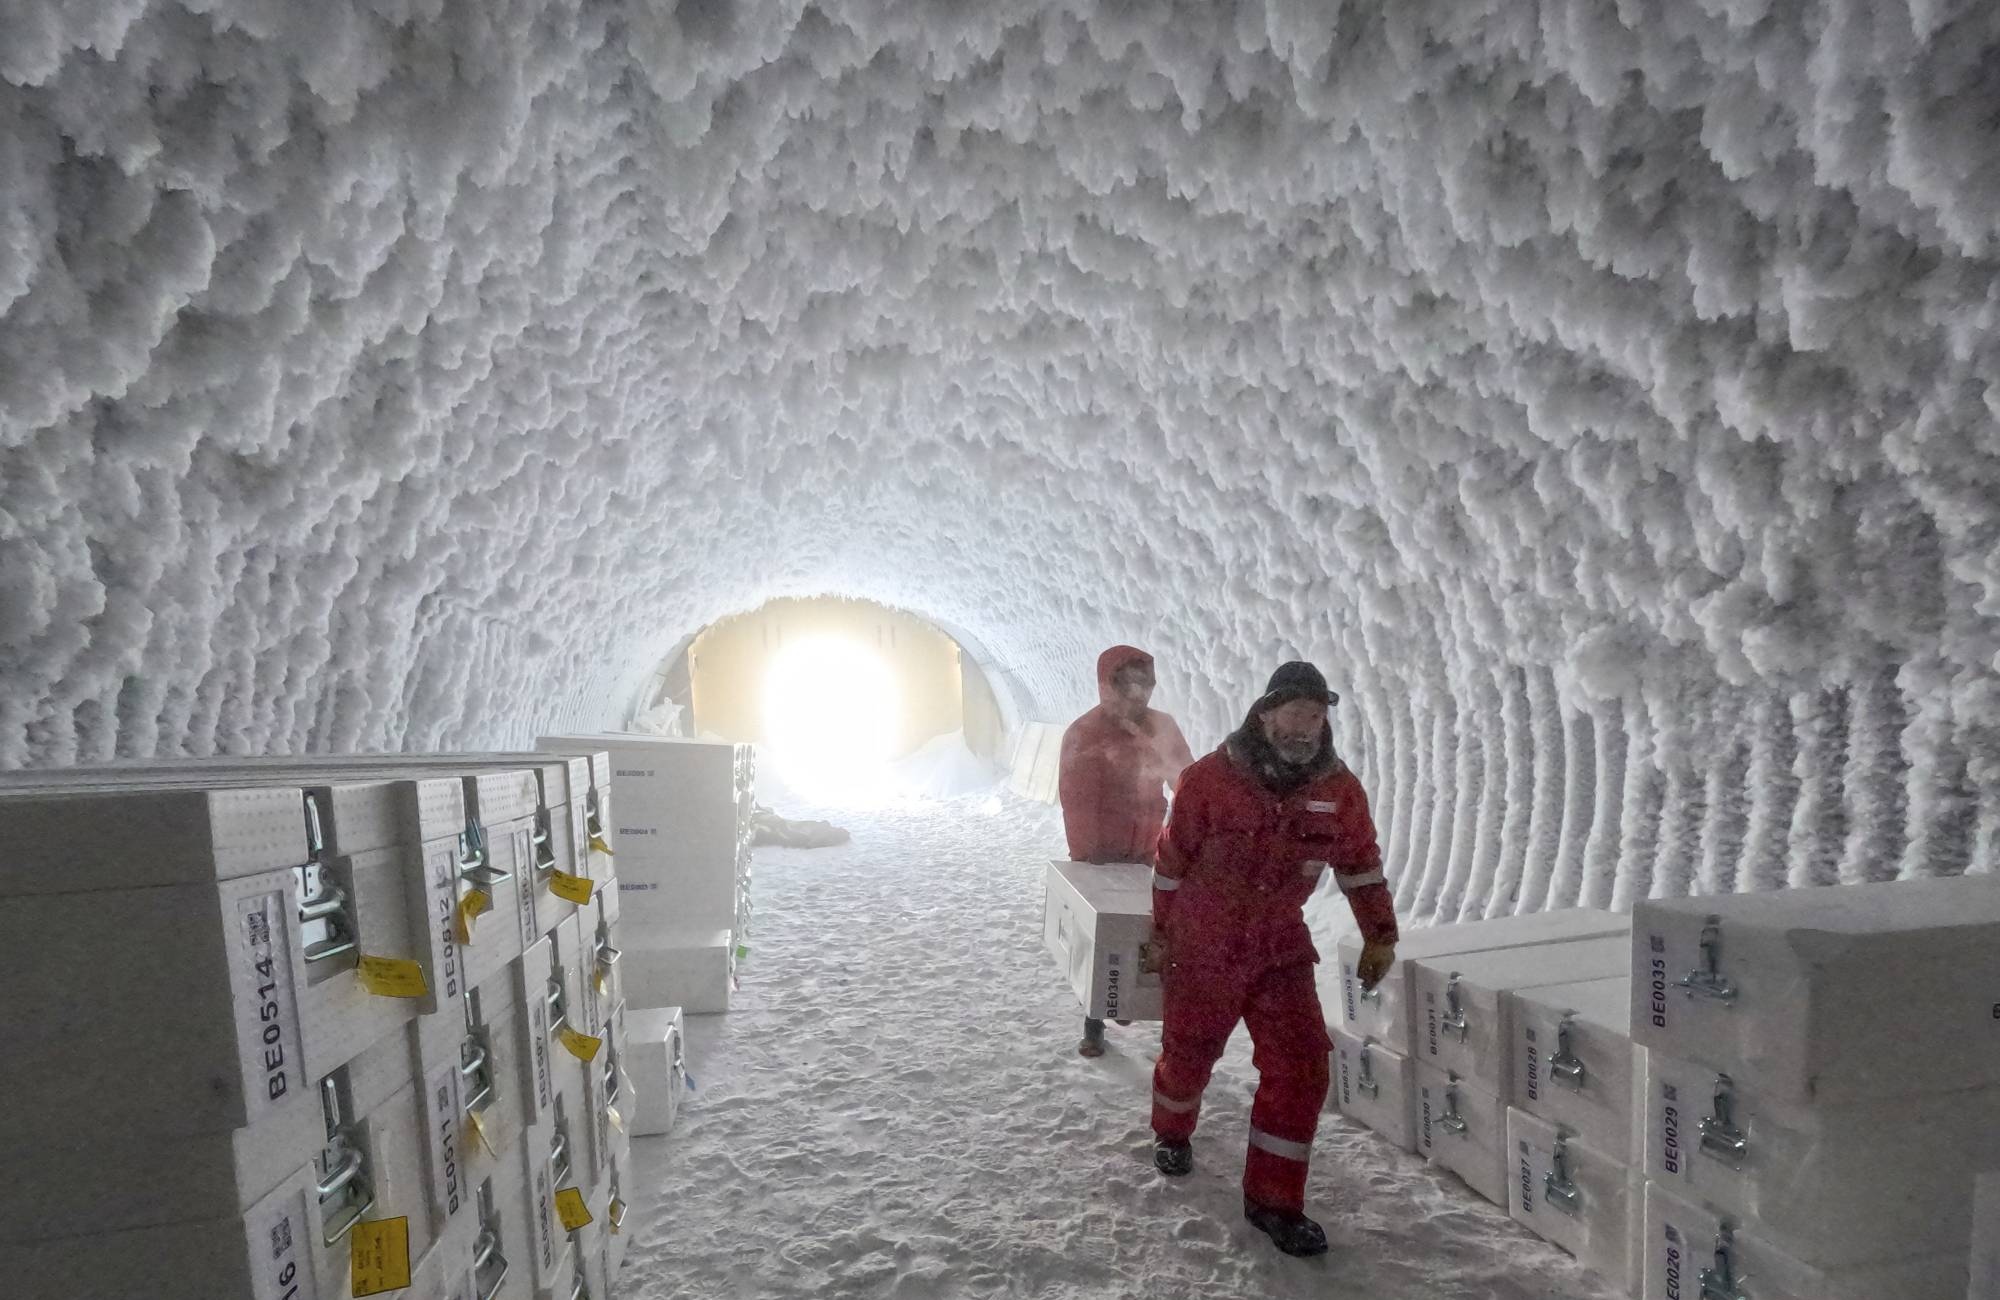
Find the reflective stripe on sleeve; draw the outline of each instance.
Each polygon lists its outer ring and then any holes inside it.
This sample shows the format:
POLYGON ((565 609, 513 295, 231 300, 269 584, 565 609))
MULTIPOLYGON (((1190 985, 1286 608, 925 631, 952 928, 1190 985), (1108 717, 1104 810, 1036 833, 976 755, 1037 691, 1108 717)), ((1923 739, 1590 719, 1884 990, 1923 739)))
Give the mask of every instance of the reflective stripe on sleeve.
POLYGON ((1348 875, 1336 874, 1342 893, 1351 893, 1357 889, 1376 884, 1386 884, 1386 878, 1381 869, 1359 875, 1348 875))
POLYGON ((1152 887, 1165 891, 1174 891, 1178 889, 1179 884, 1178 880, 1166 877, 1155 870, 1151 876, 1152 887))
POLYGON ((1304 1163, 1309 1161, 1311 1144, 1283 1139, 1253 1127, 1249 1131, 1249 1145, 1279 1157, 1304 1163))

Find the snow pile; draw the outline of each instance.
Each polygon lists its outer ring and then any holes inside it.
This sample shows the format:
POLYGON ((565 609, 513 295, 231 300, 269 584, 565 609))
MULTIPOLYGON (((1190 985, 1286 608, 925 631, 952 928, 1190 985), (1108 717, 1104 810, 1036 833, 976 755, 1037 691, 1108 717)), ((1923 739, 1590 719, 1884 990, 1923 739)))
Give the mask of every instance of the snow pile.
POLYGON ((890 780, 897 790, 915 799, 949 799, 987 792, 998 783, 1002 775, 998 768, 969 750, 962 730, 938 736, 907 756, 890 764, 890 780))
POLYGON ((756 850, 757 922, 730 1014, 688 1020, 688 1065, 697 1085, 668 1138, 635 1140, 636 1200, 620 1297, 1036 1297, 1046 1300, 1203 1297, 1613 1300, 1619 1293, 1447 1176, 1347 1121, 1323 1116, 1307 1196, 1334 1246, 1324 1261, 1287 1260, 1242 1221, 1240 1175, 1254 1076, 1246 1034, 1238 1033, 1206 1092, 1194 1175, 1169 1182, 1150 1164, 1150 1067, 1160 1039, 1157 1022, 1107 1028, 1108 1056, 1089 1062, 1074 1055, 1082 1013, 1041 939, 1044 870, 1062 838, 1052 810, 1011 800, 999 817, 971 819, 934 811, 802 812, 845 819, 855 840, 833 849, 756 850))
POLYGON ((1684 3, 1667 0, 980 4, 513 0, 13 0, 0 73, 0 767, 150 753, 514 745, 543 730, 615 726, 663 651, 712 620, 782 594, 867 596, 964 630, 1045 719, 1086 707, 1095 652, 1127 639, 1159 653, 1162 693, 1198 746, 1215 740, 1279 658, 1312 655, 1346 693, 1342 741, 1382 806, 1404 908, 1442 918, 1672 891, 1955 871, 2000 860, 2000 90, 2000 7, 1971 0, 1684 3))

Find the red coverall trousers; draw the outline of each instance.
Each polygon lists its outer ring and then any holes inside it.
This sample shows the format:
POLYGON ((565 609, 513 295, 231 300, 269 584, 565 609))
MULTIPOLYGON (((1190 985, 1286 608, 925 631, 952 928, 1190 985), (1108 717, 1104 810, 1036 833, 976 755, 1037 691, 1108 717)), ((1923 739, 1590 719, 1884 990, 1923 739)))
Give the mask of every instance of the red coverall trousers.
POLYGON ((1259 1082, 1252 1110, 1243 1185, 1246 1198, 1273 1209, 1302 1211, 1310 1151, 1329 1083, 1328 1059, 1331 1048, 1309 961, 1257 970, 1175 965, 1165 975, 1162 1053, 1154 1071, 1153 1129, 1162 1139, 1186 1141, 1196 1130, 1202 1093, 1239 1019, 1248 1025, 1259 1082))

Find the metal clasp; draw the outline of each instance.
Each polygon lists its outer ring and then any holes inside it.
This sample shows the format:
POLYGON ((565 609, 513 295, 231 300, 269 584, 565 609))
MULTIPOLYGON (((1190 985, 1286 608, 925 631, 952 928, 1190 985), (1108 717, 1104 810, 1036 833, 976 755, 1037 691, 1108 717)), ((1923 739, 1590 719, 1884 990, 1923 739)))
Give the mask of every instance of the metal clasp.
POLYGON ((1735 1123, 1733 1113, 1733 1082, 1727 1074, 1719 1074, 1716 1078, 1713 1100, 1713 1113, 1700 1120, 1700 1148, 1706 1154, 1737 1169, 1741 1168, 1747 1155, 1748 1142, 1746 1133, 1735 1123))
POLYGON ((479 1300, 495 1300, 508 1274, 509 1264, 501 1250, 500 1221, 495 1208, 491 1180, 481 1184, 478 1196, 480 1232, 474 1246, 473 1265, 479 1300), (485 1276, 490 1268, 493 1272, 489 1281, 485 1276))
POLYGON ((1356 1089, 1372 1099, 1379 1098, 1379 1085, 1373 1076, 1369 1042, 1364 1041, 1359 1052, 1359 1077, 1355 1085, 1356 1089))
POLYGON ((1571 1037, 1574 1027, 1574 1012, 1566 1012, 1558 1024, 1556 1031, 1556 1048, 1547 1056, 1551 1078, 1579 1091, 1585 1083, 1587 1072, 1585 1064, 1573 1051, 1571 1037))
POLYGON ((1567 1165, 1567 1135, 1557 1132, 1551 1155, 1551 1169, 1544 1179, 1545 1198, 1551 1204, 1573 1216, 1580 1211, 1581 1195, 1569 1173, 1567 1165))
POLYGON ((549 1033, 555 1036, 567 1023, 567 992, 566 973, 559 954, 552 941, 550 951, 550 970, 545 997, 549 1015, 549 1033))
POLYGON ((550 811, 545 805, 537 808, 531 840, 534 847, 535 867, 537 873, 544 875, 554 872, 558 866, 553 847, 552 816, 550 811))
POLYGON ((512 873, 491 865, 484 828, 475 821, 468 821, 466 828, 459 837, 461 853, 458 865, 460 878, 482 888, 512 879, 512 873))
POLYGON ((1699 944, 1702 963, 1701 969, 1690 972, 1677 983, 1689 998, 1701 997, 1726 1004, 1733 1002, 1738 994, 1734 984, 1719 971, 1719 952, 1721 937, 1719 916, 1709 916, 1701 933, 1699 944))
POLYGON ((1733 1226, 1726 1220, 1719 1226, 1714 1250, 1713 1265, 1702 1270, 1699 1277, 1700 1300, 1751 1300, 1739 1287, 1734 1277, 1733 1260, 1733 1226))
POLYGON ((319 1171, 315 1186, 321 1210, 323 1244, 332 1246, 346 1236, 374 1206, 376 1200, 364 1150, 346 1126, 336 1078, 331 1074, 321 1081, 321 1090, 328 1142, 317 1161, 319 1171))
POLYGON ((622 951, 612 944, 608 921, 600 915, 596 928, 593 952, 595 963, 607 976, 622 958, 622 951))
POLYGON ((1455 971, 1450 973, 1445 991, 1446 1011, 1440 1022, 1444 1031, 1456 1033, 1461 1043, 1465 1042, 1467 1037, 1467 1024, 1459 993, 1460 973, 1455 971))
POLYGON ((563 1187, 571 1182, 571 1162, 566 1120, 560 1099, 557 1100, 556 1121, 551 1139, 549 1163, 555 1187, 563 1187))
POLYGON ((480 1111, 492 1100, 494 1088, 489 1032, 483 1022, 478 989, 467 989, 465 999, 466 1036, 461 1044, 459 1072, 463 1081, 462 1096, 462 1110, 467 1116, 480 1111))
POLYGON ((309 861, 292 868, 298 892, 298 915, 300 919, 302 956, 307 963, 317 963, 355 951, 358 946, 348 898, 328 870, 325 838, 317 799, 309 793, 303 797, 309 861))
POLYGON ((1445 1110, 1439 1119, 1439 1125, 1448 1131, 1462 1136, 1467 1133, 1469 1126, 1459 1113, 1458 1075, 1450 1072, 1445 1093, 1445 1110))
POLYGON ((599 809, 599 802, 597 790, 593 784, 585 793, 585 821, 587 834, 592 837, 602 838, 605 834, 599 809))

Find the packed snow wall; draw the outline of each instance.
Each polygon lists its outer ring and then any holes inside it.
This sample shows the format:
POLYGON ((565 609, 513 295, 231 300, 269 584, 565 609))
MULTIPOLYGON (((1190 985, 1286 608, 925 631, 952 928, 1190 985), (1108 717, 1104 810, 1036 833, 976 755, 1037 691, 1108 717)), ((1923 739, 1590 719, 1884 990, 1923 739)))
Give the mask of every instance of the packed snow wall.
POLYGON ((2000 7, 1974 0, 1487 0, 1140 5, 463 0, 13 0, 0 24, 0 766, 152 753, 511 745, 544 730, 617 723, 662 653, 689 632, 776 595, 851 594, 953 627, 1053 719, 1087 705, 1095 651, 1126 639, 1160 654, 1162 691, 1198 746, 1216 741, 1280 658, 1312 655, 1342 688, 1341 735, 1381 809, 1405 910, 1448 917, 1682 891, 1993 868, 2000 845, 2000 127, 2000 7))

